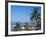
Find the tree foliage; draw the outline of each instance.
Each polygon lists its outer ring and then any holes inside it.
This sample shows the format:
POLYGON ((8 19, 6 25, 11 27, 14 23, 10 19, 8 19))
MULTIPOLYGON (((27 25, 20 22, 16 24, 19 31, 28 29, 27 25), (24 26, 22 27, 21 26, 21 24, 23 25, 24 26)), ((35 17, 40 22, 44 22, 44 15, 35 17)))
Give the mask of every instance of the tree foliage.
POLYGON ((21 30, 21 26, 20 23, 16 23, 16 28, 15 26, 16 31, 20 31, 21 30))
POLYGON ((30 20, 33 21, 33 19, 36 20, 36 23, 39 28, 41 24, 41 16, 39 12, 38 13, 38 9, 39 8, 35 7, 33 13, 31 15, 30 20))

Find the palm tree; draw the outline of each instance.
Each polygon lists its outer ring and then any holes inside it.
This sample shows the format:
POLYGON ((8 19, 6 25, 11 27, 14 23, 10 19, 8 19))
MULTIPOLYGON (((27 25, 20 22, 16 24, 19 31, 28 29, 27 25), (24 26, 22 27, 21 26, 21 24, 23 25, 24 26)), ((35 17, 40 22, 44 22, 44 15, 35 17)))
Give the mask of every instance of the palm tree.
POLYGON ((35 20, 35 22, 37 26, 42 24, 41 23, 40 13, 38 13, 38 9, 39 8, 35 7, 33 12, 30 18, 31 21, 35 20), (40 23, 40 24, 39 25, 39 23, 40 23))
POLYGON ((37 19, 38 18, 40 14, 39 15, 37 11, 38 9, 39 8, 34 8, 34 10, 30 19, 31 20, 35 19, 36 21, 37 19))

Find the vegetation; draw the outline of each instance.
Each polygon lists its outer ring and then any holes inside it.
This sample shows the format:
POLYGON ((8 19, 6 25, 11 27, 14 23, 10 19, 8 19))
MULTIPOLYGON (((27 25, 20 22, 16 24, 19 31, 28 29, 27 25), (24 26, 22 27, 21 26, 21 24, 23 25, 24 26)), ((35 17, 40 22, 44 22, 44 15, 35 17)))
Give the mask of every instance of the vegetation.
POLYGON ((35 22, 37 25, 37 27, 42 27, 40 26, 41 24, 41 20, 40 16, 41 16, 39 12, 38 14, 38 8, 34 8, 34 10, 31 17, 30 16, 30 20, 34 21, 33 20, 33 19, 37 21, 35 22))
POLYGON ((21 30, 21 26, 20 23, 16 23, 15 29, 16 31, 20 31, 21 30))

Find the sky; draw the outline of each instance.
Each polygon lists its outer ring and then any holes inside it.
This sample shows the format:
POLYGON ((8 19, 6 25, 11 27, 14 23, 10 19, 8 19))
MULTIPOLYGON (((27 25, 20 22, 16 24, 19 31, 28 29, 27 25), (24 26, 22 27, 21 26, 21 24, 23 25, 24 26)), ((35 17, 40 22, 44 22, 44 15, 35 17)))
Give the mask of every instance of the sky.
MULTIPOLYGON (((34 6, 23 6, 15 5, 11 5, 11 23, 15 23, 18 22, 23 23, 31 21, 30 20, 31 15, 29 14, 32 14, 34 9, 34 6)), ((37 7, 40 9, 38 9, 38 13, 41 13, 41 7, 37 7)))

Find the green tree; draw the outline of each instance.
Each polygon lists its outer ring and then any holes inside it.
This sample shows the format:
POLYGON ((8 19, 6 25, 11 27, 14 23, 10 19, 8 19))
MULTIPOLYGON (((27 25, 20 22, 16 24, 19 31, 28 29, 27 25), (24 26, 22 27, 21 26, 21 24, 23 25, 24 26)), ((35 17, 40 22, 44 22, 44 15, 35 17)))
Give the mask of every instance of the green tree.
POLYGON ((30 20, 34 20, 33 19, 37 20, 38 19, 40 15, 37 11, 38 11, 38 8, 35 7, 33 13, 32 12, 30 20))
POLYGON ((15 31, 16 29, 16 31, 20 31, 21 30, 21 26, 20 23, 16 23, 15 31))
POLYGON ((41 16, 39 12, 38 14, 38 9, 39 8, 35 7, 33 13, 31 15, 30 19, 32 22, 34 18, 36 22, 35 22, 39 28, 40 24, 41 26, 41 16))

